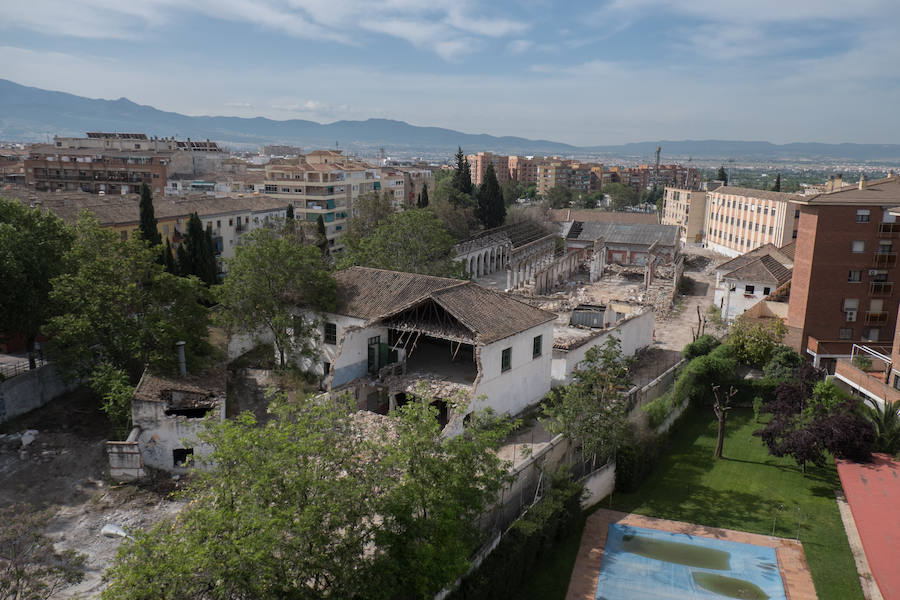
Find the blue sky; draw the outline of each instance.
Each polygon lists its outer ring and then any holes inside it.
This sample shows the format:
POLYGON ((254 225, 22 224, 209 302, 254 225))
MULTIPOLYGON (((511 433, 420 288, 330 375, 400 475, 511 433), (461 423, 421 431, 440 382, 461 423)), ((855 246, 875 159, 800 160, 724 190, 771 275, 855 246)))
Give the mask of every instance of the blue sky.
POLYGON ((900 137, 900 3, 896 0, 614 0, 606 2, 419 0, 0 0, 0 76, 20 83, 93 97, 128 99, 181 113, 312 119, 320 122, 381 117, 472 132, 542 138, 584 145, 663 139, 744 139, 749 140, 896 143, 900 137))

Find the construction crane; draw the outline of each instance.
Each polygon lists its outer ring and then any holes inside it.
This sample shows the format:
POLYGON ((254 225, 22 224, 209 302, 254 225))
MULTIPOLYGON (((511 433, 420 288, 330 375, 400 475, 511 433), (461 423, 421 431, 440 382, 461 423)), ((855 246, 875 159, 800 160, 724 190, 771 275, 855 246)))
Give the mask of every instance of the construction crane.
POLYGON ((658 187, 659 182, 659 178, 660 160, 661 146, 656 146, 655 159, 654 184, 654 188, 658 187))

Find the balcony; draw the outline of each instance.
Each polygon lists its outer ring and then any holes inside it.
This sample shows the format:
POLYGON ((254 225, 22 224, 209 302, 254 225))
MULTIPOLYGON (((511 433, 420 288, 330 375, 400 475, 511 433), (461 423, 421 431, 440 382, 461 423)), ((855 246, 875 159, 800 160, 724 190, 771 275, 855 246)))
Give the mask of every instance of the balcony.
POLYGON ((888 317, 888 312, 873 312, 871 311, 866 313, 865 319, 866 325, 882 325, 887 323, 888 317))
POLYGON ((880 223, 878 230, 878 236, 884 238, 889 238, 896 237, 897 234, 900 233, 900 223, 880 223))
POLYGON ((869 296, 890 296, 893 291, 893 282, 885 282, 873 281, 875 282, 870 282, 869 291, 869 296))
POLYGON ((896 263, 897 253, 893 252, 876 252, 873 261, 873 267, 878 268, 893 267, 896 263))

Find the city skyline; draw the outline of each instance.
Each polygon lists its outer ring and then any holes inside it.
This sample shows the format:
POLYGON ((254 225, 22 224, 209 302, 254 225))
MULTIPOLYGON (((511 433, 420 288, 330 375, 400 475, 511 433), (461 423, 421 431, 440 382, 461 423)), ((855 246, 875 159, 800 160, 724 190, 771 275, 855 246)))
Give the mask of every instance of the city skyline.
POLYGON ((900 56, 895 40, 900 7, 883 0, 859 2, 851 21, 838 2, 764 2, 694 3, 688 8, 666 0, 567 3, 564 10, 549 2, 500 3, 384 1, 331 3, 295 0, 195 2, 188 6, 169 0, 122 4, 98 0, 73 3, 39 0, 25 4, 0 0, 6 19, 1 25, 0 76, 27 85, 101 98, 125 98, 183 114, 305 119, 321 122, 386 118, 477 133, 548 139, 578 145, 613 144, 655 139, 721 139, 877 143, 891 142, 900 132, 893 110, 900 100, 894 66, 900 56))

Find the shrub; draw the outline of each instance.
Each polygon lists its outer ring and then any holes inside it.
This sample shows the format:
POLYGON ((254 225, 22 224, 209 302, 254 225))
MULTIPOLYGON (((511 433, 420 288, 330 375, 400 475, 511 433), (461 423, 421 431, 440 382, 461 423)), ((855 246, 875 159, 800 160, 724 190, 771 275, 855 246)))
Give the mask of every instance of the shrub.
POLYGON ((753 404, 754 420, 758 423, 763 404, 764 402, 762 397, 757 396, 753 400, 753 404))
POLYGON ((776 385, 788 380, 792 379, 797 369, 803 364, 803 357, 789 347, 781 345, 775 348, 770 358, 763 368, 764 377, 776 385))
POLYGON ((708 334, 700 336, 693 342, 688 344, 683 348, 682 353, 683 357, 687 359, 691 359, 708 354, 721 343, 719 341, 715 336, 708 334))
POLYGON ((642 409, 648 416, 648 421, 650 428, 655 429, 659 427, 671 413, 674 408, 672 401, 672 394, 666 393, 645 405, 642 409))
POLYGON ((866 356, 861 355, 857 355, 853 358, 852 362, 855 367, 863 371, 869 371, 872 367, 872 363, 871 359, 866 356))

